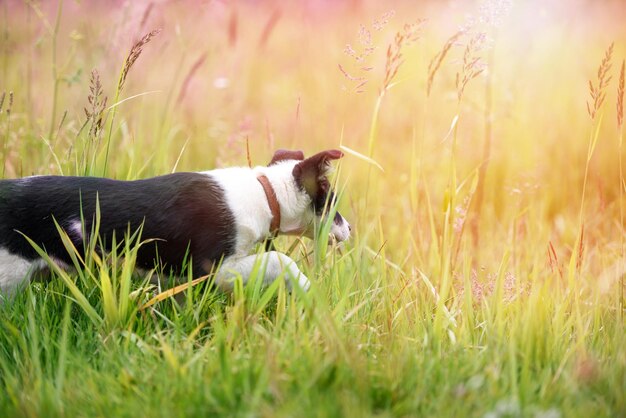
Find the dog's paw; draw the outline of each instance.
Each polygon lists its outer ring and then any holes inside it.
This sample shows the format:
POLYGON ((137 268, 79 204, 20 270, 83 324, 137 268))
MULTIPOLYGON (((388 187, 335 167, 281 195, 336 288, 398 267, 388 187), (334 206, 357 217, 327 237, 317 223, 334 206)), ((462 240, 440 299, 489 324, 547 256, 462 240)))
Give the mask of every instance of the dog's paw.
POLYGON ((300 274, 298 278, 298 286, 305 292, 307 292, 309 290, 310 286, 310 282, 306 275, 300 272, 300 274))
POLYGON ((299 270, 294 261, 287 267, 288 271, 287 273, 289 277, 286 283, 289 291, 293 291, 293 287, 296 286, 305 292, 310 288, 310 282, 307 276, 299 270))

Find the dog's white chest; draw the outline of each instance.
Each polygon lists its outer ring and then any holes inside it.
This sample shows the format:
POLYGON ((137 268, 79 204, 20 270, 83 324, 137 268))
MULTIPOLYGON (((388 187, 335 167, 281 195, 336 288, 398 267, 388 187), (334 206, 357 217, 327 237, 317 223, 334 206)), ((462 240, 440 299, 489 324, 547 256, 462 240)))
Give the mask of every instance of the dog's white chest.
POLYGON ((246 168, 234 167, 214 170, 203 173, 213 178, 221 187, 224 191, 225 203, 230 209, 234 216, 236 225, 236 254, 247 254, 256 242, 264 238, 268 230, 272 215, 264 192, 253 171, 246 168))

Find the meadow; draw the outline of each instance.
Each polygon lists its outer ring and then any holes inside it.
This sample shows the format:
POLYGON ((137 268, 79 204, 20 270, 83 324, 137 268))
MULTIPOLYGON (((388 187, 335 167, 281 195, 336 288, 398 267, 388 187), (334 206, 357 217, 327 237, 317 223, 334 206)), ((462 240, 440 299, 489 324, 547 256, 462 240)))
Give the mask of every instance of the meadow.
POLYGON ((351 241, 339 245, 282 237, 275 246, 293 257, 313 283, 309 293, 287 292, 282 282, 263 289, 256 280, 226 295, 204 282, 185 288, 186 303, 171 297, 145 308, 155 291, 133 267, 136 244, 121 243, 119 252, 100 257, 94 250, 75 254, 77 271, 66 272, 51 266, 51 276, 0 302, 0 417, 112 416, 407 417, 626 417, 625 220, 626 212, 623 134, 624 60, 626 56, 626 5, 620 1, 381 1, 366 0, 130 2, 3 0, 0 4, 0 160, 3 178, 45 174, 105 176, 120 179, 136 179, 178 171, 197 171, 232 165, 265 165, 277 148, 302 149, 306 155, 337 147, 346 153, 332 175, 340 198, 337 207, 353 226, 351 241))

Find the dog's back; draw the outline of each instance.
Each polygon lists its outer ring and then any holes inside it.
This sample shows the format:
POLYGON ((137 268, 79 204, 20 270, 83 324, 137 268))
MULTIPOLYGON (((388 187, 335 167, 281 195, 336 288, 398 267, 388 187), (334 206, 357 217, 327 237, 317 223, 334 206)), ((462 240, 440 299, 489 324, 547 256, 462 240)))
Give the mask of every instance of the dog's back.
POLYGON ((55 222, 67 233, 77 248, 82 249, 92 230, 97 206, 101 212, 101 221, 99 234, 106 249, 111 245, 114 233, 118 243, 127 234, 142 228, 141 240, 152 239, 158 240, 142 246, 138 255, 138 266, 152 268, 155 264, 157 251, 160 262, 178 272, 187 254, 197 255, 198 259, 194 258, 194 272, 232 253, 235 244, 232 232, 234 221, 229 208, 224 205, 223 192, 218 184, 209 176, 197 173, 177 173, 144 180, 125 181, 88 177, 73 177, 41 176, 15 180, 0 180, 0 249, 27 260, 38 259, 37 253, 21 234, 27 236, 47 251, 52 257, 70 264, 70 259, 61 241, 55 222))

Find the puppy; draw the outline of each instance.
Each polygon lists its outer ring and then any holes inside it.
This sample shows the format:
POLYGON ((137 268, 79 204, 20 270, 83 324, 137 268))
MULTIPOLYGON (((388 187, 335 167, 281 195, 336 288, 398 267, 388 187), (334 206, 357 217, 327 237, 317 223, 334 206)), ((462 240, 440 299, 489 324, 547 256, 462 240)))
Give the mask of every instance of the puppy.
MULTIPOLYGON (((302 235, 313 238, 314 226, 326 212, 325 208, 334 197, 326 175, 332 161, 344 156, 339 150, 326 150, 306 159, 301 151, 278 150, 267 167, 234 167, 195 173, 176 173, 142 180, 126 181, 87 177, 37 176, 11 180, 0 180, 0 293, 10 293, 28 281, 34 272, 47 266, 24 236, 28 237, 45 250, 51 258, 62 265, 73 265, 61 239, 55 222, 65 231, 77 249, 81 252, 95 221, 96 207, 101 211, 99 233, 103 251, 110 251, 114 235, 118 241, 128 233, 142 228, 141 240, 151 240, 138 248, 137 267, 148 269, 158 266, 175 274, 182 274, 186 259, 196 277, 211 273, 214 267, 219 265, 214 281, 222 290, 231 291, 234 277, 240 276, 246 282, 258 260, 257 255, 249 255, 256 244, 279 234, 302 235)), ((265 285, 269 284, 283 273, 289 290, 295 284, 306 291, 310 281, 287 255, 274 251, 261 254, 265 285)), ((349 239, 351 228, 349 224, 338 212, 334 216, 330 233, 338 242, 349 239)))

